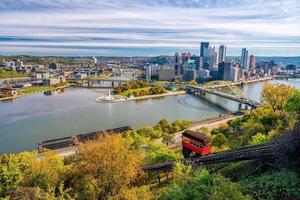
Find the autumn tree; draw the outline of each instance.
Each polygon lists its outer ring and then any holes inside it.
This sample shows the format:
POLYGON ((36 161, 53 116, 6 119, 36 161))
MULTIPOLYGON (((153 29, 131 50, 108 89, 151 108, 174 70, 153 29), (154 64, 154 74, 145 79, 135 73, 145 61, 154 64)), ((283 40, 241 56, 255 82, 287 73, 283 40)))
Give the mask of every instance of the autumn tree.
POLYGON ((296 89, 287 101, 285 105, 284 106, 285 110, 289 112, 294 112, 298 114, 299 116, 300 114, 300 90, 298 89, 297 91, 296 89))
POLYGON ((294 92, 294 88, 293 87, 281 84, 272 84, 266 83, 263 88, 261 99, 262 103, 264 104, 268 107, 272 108, 273 111, 280 110, 282 110, 285 104, 294 92))
POLYGON ((75 166, 71 176, 73 187, 77 189, 77 191, 81 191, 79 198, 82 199, 99 199, 97 200, 107 199, 116 195, 122 190, 126 189, 136 178, 138 174, 138 169, 140 165, 141 157, 138 151, 132 150, 126 142, 126 140, 119 135, 109 136, 111 135, 105 135, 98 140, 86 142, 80 146, 80 151, 77 157, 75 166))

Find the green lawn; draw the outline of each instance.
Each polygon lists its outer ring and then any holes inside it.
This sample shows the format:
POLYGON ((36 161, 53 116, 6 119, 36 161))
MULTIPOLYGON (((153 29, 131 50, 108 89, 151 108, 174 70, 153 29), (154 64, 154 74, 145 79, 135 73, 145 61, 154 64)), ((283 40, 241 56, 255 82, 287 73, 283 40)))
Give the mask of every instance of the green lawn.
POLYGON ((0 79, 3 78, 16 78, 27 77, 27 75, 22 73, 18 73, 10 71, 6 71, 2 70, 0 72, 0 79))
POLYGON ((134 91, 141 91, 142 90, 147 91, 151 88, 147 87, 143 87, 145 88, 141 88, 128 90, 120 94, 121 95, 127 97, 129 97, 130 94, 133 94, 134 91))
POLYGON ((39 92, 41 92, 52 89, 55 87, 53 86, 37 86, 39 87, 35 87, 29 88, 21 89, 20 93, 23 94, 29 94, 39 92))

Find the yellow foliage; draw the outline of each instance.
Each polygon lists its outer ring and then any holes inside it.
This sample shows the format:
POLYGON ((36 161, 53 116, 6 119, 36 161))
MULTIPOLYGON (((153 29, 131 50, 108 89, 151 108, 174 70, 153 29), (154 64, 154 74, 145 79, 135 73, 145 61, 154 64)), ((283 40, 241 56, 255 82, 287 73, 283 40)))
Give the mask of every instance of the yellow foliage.
POLYGON ((281 84, 272 84, 266 83, 263 88, 261 100, 266 106, 271 108, 274 110, 272 111, 278 110, 282 110, 284 105, 291 96, 295 90, 293 87, 281 84))
POLYGON ((80 146, 80 151, 78 156, 79 164, 75 166, 74 172, 79 177, 83 178, 85 183, 80 182, 77 188, 84 184, 88 191, 89 199, 107 199, 108 197, 112 197, 118 194, 121 189, 126 188, 129 184, 135 180, 138 175, 138 171, 142 160, 138 151, 131 150, 125 139, 118 135, 106 135, 98 139, 100 140, 86 142, 80 146))
POLYGON ((28 168, 25 172, 25 179, 28 183, 29 184, 35 183, 36 185, 41 187, 45 189, 49 186, 55 186, 61 181, 63 172, 65 168, 62 157, 50 152, 46 153, 45 153, 43 157, 39 158, 31 159, 29 163, 28 164, 28 168))
POLYGON ((149 200, 154 199, 151 190, 150 192, 150 188, 146 186, 141 186, 143 187, 136 187, 128 189, 122 190, 117 196, 112 199, 116 200, 149 200))

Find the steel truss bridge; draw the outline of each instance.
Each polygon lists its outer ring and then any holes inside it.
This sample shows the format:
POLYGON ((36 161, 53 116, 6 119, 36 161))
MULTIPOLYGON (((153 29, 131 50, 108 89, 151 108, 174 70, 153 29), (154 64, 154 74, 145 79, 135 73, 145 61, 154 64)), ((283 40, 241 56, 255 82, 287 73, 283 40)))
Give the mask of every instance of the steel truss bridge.
POLYGON ((262 105, 260 104, 262 103, 247 98, 245 94, 243 93, 239 87, 236 86, 244 84, 242 83, 236 83, 228 81, 213 81, 202 85, 190 85, 186 86, 186 91, 189 93, 199 96, 203 96, 208 93, 211 94, 225 98, 236 102, 240 103, 240 109, 242 104, 249 106, 252 108, 256 108, 262 105), (228 89, 230 93, 227 93, 221 90, 222 89, 228 89))

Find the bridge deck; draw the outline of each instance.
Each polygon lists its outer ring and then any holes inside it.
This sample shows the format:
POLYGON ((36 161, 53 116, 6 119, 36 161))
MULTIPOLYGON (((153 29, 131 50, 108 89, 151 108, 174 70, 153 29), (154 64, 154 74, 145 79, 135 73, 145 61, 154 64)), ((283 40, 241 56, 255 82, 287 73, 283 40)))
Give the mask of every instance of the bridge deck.
POLYGON ((197 91, 211 94, 235 101, 243 104, 248 105, 251 107, 255 107, 255 108, 261 105, 261 103, 250 99, 245 98, 237 97, 233 95, 222 92, 217 91, 213 89, 209 89, 201 87, 202 86, 196 86, 190 85, 186 87, 186 89, 192 92, 197 92, 197 91))

